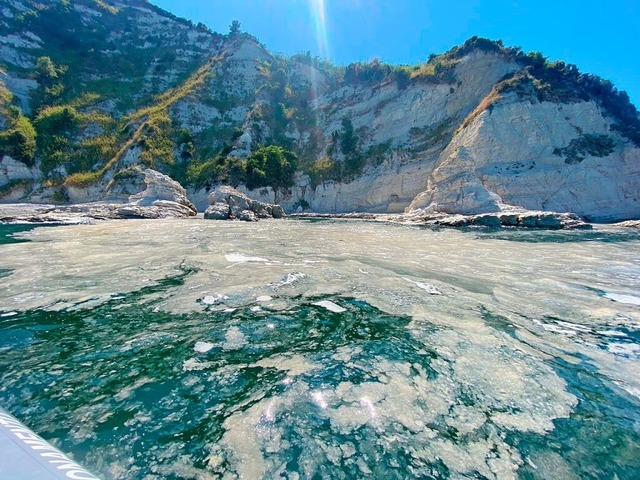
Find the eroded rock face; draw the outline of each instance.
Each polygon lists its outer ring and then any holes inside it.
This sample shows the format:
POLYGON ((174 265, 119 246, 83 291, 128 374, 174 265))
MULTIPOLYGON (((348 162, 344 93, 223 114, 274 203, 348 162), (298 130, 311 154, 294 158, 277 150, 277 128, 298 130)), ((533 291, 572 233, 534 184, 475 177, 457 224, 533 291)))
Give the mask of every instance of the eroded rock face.
POLYGON ((254 200, 230 186, 218 186, 210 195, 210 205, 204 213, 204 219, 222 220, 235 219, 246 221, 256 221, 260 218, 282 218, 285 216, 283 208, 279 205, 271 204, 254 200))
POLYGON ((14 159, 8 155, 4 155, 0 161, 0 187, 11 182, 22 180, 33 180, 38 175, 33 170, 23 163, 14 159))
POLYGON ((38 177, 38 172, 34 169, 29 167, 23 163, 14 159, 8 155, 4 155, 0 160, 0 189, 2 190, 0 194, 0 202, 11 202, 20 201, 29 193, 34 182, 38 177))
MULTIPOLYGON (((346 86, 325 93, 318 98, 316 108, 323 112, 316 127, 322 131, 323 137, 329 141, 333 132, 341 129, 342 117, 351 118, 354 129, 366 132, 363 153, 370 148, 384 150, 376 162, 367 158, 368 167, 357 177, 344 182, 324 181, 312 185, 307 175, 299 175, 290 191, 278 197, 278 202, 289 212, 295 212, 303 199, 309 210, 326 213, 365 212, 388 213, 401 213, 420 192, 424 191, 429 177, 435 166, 440 152, 446 147, 456 128, 503 76, 518 69, 517 65, 494 54, 476 51, 461 60, 455 68, 455 76, 460 80, 454 85, 416 82, 405 88, 399 88, 395 82, 388 82, 373 89, 369 86, 346 86)), ((275 197, 272 189, 266 188, 251 191, 238 187, 251 197, 264 202, 273 202, 275 197)), ((303 139, 310 137, 308 131, 295 132, 303 139)))
MULTIPOLYGON (((30 99, 33 91, 37 88, 38 84, 35 80, 27 78, 21 78, 18 76, 13 76, 4 71, 0 71, 0 81, 4 82, 8 89, 13 93, 14 97, 18 100, 23 111, 27 114, 31 114, 30 99)), ((0 56, 4 56, 9 48, 6 45, 4 48, 0 47, 0 56)), ((15 56, 9 53, 9 58, 12 57, 20 61, 20 55, 15 56)))
POLYGON ((516 206, 529 210, 539 210, 561 212, 574 212, 590 221, 605 222, 640 217, 640 149, 619 135, 611 127, 610 122, 594 102, 559 104, 548 102, 529 104, 521 101, 514 95, 504 99, 492 108, 483 112, 456 135, 441 155, 422 192, 411 203, 409 210, 424 209, 429 212, 441 212, 467 215, 500 211, 516 206), (571 156, 569 145, 589 138, 603 139, 611 144, 613 148, 594 154, 584 152, 571 156))
POLYGON ((182 186, 165 175, 151 169, 141 169, 137 167, 133 167, 125 181, 137 185, 142 177, 146 187, 143 191, 130 196, 127 203, 94 202, 62 206, 42 205, 8 205, 0 208, 0 221, 15 222, 44 223, 82 223, 94 220, 123 219, 185 218, 197 215, 197 211, 191 202, 187 199, 185 190, 182 186))
MULTIPOLYGON (((406 148, 389 151, 381 165, 366 168, 360 176, 345 182, 327 181, 312 184, 307 175, 297 175, 294 186, 278 200, 290 212, 295 212, 302 202, 312 211, 322 213, 368 212, 393 213, 422 209, 435 213, 471 215, 500 212, 513 207, 554 212, 574 212, 590 221, 609 222, 640 217, 640 149, 613 128, 614 120, 594 101, 563 103, 522 99, 509 93, 473 118, 462 122, 468 113, 460 98, 471 104, 481 101, 461 87, 451 94, 438 86, 412 86, 394 95, 393 86, 387 85, 367 97, 357 88, 345 89, 340 105, 357 128, 368 125, 375 141, 392 138, 394 142, 405 142, 406 148), (603 139, 612 149, 579 152, 572 156, 572 147, 592 138, 603 139), (376 108, 376 101, 385 107, 376 108)), ((473 55, 465 62, 496 74, 512 67, 488 55, 473 55)), ((476 92, 487 92, 488 85, 475 78, 474 73, 459 66, 457 74, 464 84, 473 84, 476 92)), ((263 201, 274 200, 274 191, 268 188, 251 191, 239 187, 253 198, 263 201)), ((327 131, 340 128, 338 124, 327 117, 327 131)))
POLYGON ((196 215, 197 211, 195 207, 187 197, 186 191, 180 184, 169 177, 149 168, 143 171, 146 188, 144 191, 129 197, 129 202, 137 206, 143 207, 155 206, 176 209, 172 204, 175 203, 185 208, 184 211, 189 212, 189 216, 196 215))

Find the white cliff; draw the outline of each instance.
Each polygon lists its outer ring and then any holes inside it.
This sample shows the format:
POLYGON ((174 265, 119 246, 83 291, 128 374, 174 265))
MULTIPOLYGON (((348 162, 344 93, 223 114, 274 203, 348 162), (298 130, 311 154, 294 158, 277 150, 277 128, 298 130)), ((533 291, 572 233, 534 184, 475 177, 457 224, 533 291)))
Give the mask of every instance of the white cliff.
MULTIPOLYGON (((365 94, 366 89, 346 88, 323 98, 324 111, 334 102, 339 102, 335 111, 324 117, 325 136, 338 128, 341 113, 350 115, 355 128, 368 128, 368 144, 388 140, 392 147, 381 165, 367 167, 358 178, 346 182, 326 181, 311 186, 308 176, 299 175, 289 193, 279 201, 289 211, 302 210, 301 205, 312 211, 329 213, 356 212, 392 213, 416 210, 468 215, 506 210, 516 207, 532 210, 574 212, 592 221, 605 222, 640 217, 640 149, 612 128, 613 119, 593 101, 569 103, 542 102, 520 98, 514 93, 509 93, 467 122, 462 122, 502 76, 514 70, 515 66, 490 53, 479 52, 468 56, 455 68, 460 82, 458 88, 445 85, 413 85, 402 91, 390 83, 365 94), (611 153, 583 154, 584 158, 569 161, 561 152, 581 138, 602 137, 613 145, 611 153), (428 136, 438 129, 440 136, 430 143, 428 136), (411 134, 418 131, 425 137, 411 134)), ((264 201, 275 201, 271 188, 247 192, 254 198, 264 201)))
POLYGON ((513 95, 478 115, 465 129, 458 133, 439 157, 437 166, 429 178, 424 192, 418 195, 410 205, 410 209, 467 214, 502 210, 505 205, 518 206, 533 210, 570 211, 595 221, 607 221, 640 217, 640 149, 611 129, 610 121, 593 102, 566 104, 521 102, 513 95), (615 146, 613 152, 604 156, 587 155, 580 162, 570 163, 556 152, 586 134, 600 134, 609 136, 615 146))

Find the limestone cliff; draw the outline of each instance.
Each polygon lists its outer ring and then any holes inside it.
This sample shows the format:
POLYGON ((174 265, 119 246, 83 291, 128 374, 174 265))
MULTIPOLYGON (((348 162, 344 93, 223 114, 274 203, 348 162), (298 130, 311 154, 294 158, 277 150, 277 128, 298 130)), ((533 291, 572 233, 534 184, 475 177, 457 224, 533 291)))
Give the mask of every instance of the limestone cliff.
POLYGON ((452 213, 475 213, 497 211, 505 205, 516 205, 533 210, 572 211, 593 221, 607 222, 623 218, 637 218, 640 213, 640 149, 611 129, 611 119, 606 118, 594 102, 582 102, 567 104, 544 102, 532 104, 520 101, 514 94, 495 105, 493 109, 484 111, 458 133, 438 158, 435 168, 429 177, 425 190, 414 199, 409 207, 452 213))
POLYGON ((182 183, 200 212, 208 206, 210 190, 219 183, 231 184, 258 201, 280 203, 289 211, 308 209, 320 212, 402 212, 407 209, 466 214, 494 212, 513 205, 536 210, 572 211, 597 222, 640 218, 640 119, 626 96, 604 80, 578 72, 574 66, 548 62, 539 54, 527 54, 496 41, 474 38, 415 67, 389 66, 376 60, 342 67, 303 54, 287 58, 273 55, 251 35, 235 32, 225 36, 173 16, 143 0, 75 0, 47 3, 30 0, 0 0, 0 201, 47 202, 125 201, 144 187, 142 182, 121 181, 138 164, 155 169, 182 183), (298 171, 288 184, 249 190, 248 158, 264 145, 278 145, 296 154, 298 171))

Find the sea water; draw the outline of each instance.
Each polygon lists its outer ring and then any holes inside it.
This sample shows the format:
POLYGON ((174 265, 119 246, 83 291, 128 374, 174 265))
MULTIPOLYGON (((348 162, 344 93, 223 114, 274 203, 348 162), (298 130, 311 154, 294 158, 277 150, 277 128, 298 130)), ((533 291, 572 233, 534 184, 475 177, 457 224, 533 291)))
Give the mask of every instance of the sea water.
POLYGON ((257 224, 195 220, 116 221, 89 225, 34 228, 0 225, 0 404, 45 438, 105 479, 413 478, 636 479, 640 476, 640 234, 631 230, 599 228, 594 231, 443 230, 357 221, 262 221, 257 224))

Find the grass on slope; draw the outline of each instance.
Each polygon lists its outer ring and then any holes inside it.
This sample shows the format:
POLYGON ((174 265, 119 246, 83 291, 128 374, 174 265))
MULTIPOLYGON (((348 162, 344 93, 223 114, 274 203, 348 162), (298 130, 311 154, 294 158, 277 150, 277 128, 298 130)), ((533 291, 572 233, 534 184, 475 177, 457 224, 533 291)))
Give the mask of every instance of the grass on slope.
POLYGON ((158 96, 154 104, 143 108, 125 117, 128 126, 146 117, 149 118, 156 114, 164 111, 169 107, 193 92, 200 86, 204 84, 205 80, 212 74, 211 69, 216 62, 220 61, 220 57, 213 57, 195 72, 182 84, 158 96))
POLYGON ((154 129, 154 125, 159 121, 163 121, 167 114, 167 109, 193 92, 202 85, 212 73, 212 67, 221 58, 213 57, 195 72, 182 84, 158 96, 154 104, 140 109, 124 118, 123 121, 124 125, 121 131, 126 131, 140 122, 132 136, 125 141, 116 153, 103 167, 96 171, 80 172, 69 176, 65 181, 65 186, 80 187, 85 187, 98 182, 108 170, 114 166, 130 148, 139 143, 147 129, 154 129))

